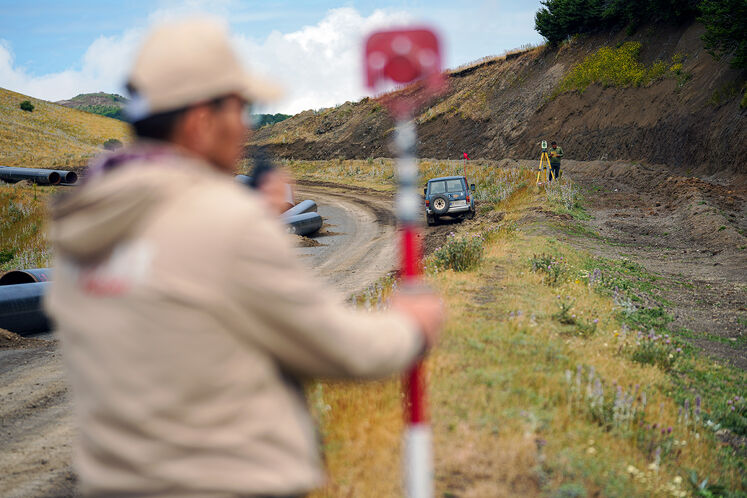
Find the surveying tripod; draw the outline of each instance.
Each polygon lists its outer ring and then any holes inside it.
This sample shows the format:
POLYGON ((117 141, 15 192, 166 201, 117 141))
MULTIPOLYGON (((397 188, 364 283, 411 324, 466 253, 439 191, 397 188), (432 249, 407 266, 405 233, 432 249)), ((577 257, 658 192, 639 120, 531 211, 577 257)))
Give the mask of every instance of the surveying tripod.
POLYGON ((551 166, 549 157, 547 151, 547 141, 542 141, 542 151, 537 177, 536 184, 539 185, 543 183, 547 183, 548 179, 553 180, 554 179, 551 166), (540 182, 541 176, 544 172, 544 182, 540 182))

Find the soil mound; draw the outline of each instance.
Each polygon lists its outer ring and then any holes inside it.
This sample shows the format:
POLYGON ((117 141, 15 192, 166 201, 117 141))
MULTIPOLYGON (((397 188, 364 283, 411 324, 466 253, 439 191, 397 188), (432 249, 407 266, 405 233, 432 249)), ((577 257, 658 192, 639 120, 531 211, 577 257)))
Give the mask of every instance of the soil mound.
POLYGON ((26 338, 4 329, 0 328, 0 349, 22 349, 32 347, 36 347, 48 343, 49 341, 38 339, 26 338))

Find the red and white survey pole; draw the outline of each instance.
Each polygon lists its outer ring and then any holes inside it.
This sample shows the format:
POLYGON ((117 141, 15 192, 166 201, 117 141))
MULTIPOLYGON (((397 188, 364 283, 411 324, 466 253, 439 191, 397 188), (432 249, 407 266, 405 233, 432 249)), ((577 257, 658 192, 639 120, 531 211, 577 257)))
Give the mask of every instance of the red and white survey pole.
POLYGON ((469 157, 467 153, 465 151, 463 154, 464 173, 465 178, 467 177, 466 166, 469 159, 469 157))
MULTIPOLYGON (((368 88, 379 89, 381 83, 392 82, 401 85, 415 83, 421 86, 413 91, 393 92, 380 99, 390 109, 396 121, 395 145, 397 152, 397 169, 398 187, 396 199, 396 213, 401 227, 401 274, 404 286, 416 283, 420 270, 421 249, 418 234, 421 215, 421 200, 418 190, 418 169, 415 157, 416 135, 413 113, 427 98, 444 89, 444 82, 441 71, 441 57, 438 37, 429 29, 412 29, 375 32, 366 41, 364 63, 368 88)), ((418 363, 408 374, 404 383, 407 428, 404 439, 404 468, 406 496, 410 498, 431 498, 433 494, 433 464, 431 431, 426 412, 426 388, 425 373, 422 363, 418 363)))

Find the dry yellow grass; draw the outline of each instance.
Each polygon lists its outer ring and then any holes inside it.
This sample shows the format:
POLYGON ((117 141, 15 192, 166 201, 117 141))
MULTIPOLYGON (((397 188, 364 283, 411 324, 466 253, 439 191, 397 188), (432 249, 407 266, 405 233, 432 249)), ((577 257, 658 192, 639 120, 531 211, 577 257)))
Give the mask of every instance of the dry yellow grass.
POLYGON ((46 267, 50 264, 51 255, 46 236, 47 212, 46 205, 50 194, 58 189, 57 187, 35 187, 24 182, 11 185, 0 183, 0 273, 13 269, 46 267))
POLYGON ((115 139, 125 142, 129 139, 129 127, 124 122, 65 107, 0 88, 0 165, 26 167, 52 167, 78 170, 85 166, 89 159, 101 151, 103 143, 110 139, 115 139), (22 111, 19 106, 24 100, 29 100, 34 106, 33 112, 22 111))

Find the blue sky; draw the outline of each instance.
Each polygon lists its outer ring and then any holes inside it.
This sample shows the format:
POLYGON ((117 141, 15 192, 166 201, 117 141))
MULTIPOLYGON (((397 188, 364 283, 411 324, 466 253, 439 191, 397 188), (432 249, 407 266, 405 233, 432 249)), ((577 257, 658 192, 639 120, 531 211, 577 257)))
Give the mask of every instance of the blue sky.
POLYGON ((472 1, 468 0, 345 2, 328 0, 263 2, 230 0, 90 1, 63 2, 46 0, 24 2, 0 0, 0 86, 42 99, 59 100, 85 92, 104 91, 121 93, 127 69, 142 37, 153 24, 186 16, 209 14, 225 20, 230 27, 238 52, 250 68, 280 83, 286 90, 286 98, 265 111, 297 112, 309 108, 327 107, 359 98, 367 93, 360 83, 360 44, 364 34, 382 26, 416 22, 430 24, 442 34, 446 67, 455 67, 488 55, 494 55, 525 44, 542 42, 541 38, 534 30, 533 16, 540 5, 539 1, 495 0, 472 1))

